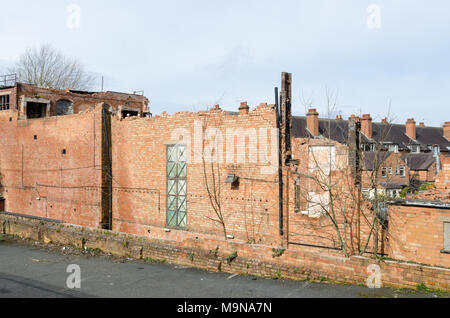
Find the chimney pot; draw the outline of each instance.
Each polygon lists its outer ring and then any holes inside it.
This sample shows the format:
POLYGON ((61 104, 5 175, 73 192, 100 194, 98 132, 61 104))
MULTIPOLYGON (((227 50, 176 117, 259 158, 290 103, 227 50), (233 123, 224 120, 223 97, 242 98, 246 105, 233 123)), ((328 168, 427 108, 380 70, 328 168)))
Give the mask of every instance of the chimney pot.
POLYGON ((309 109, 307 116, 307 127, 309 131, 314 137, 318 137, 319 135, 319 114, 317 111, 317 109, 309 109))
POLYGON ((407 120, 406 127, 406 132, 407 136, 413 140, 415 140, 417 139, 416 128, 416 123, 414 119, 412 118, 411 118, 407 120))

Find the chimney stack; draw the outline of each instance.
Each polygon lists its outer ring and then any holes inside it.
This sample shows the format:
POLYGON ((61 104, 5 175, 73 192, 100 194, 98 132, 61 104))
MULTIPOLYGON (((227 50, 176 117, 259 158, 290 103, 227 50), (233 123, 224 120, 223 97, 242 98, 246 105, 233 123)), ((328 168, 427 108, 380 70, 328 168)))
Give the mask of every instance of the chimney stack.
POLYGON ((444 133, 444 137, 448 140, 450 140, 450 122, 445 122, 447 123, 444 123, 443 127, 444 133))
POLYGON ((416 123, 414 119, 412 118, 410 119, 408 119, 406 123, 406 132, 407 136, 413 140, 416 140, 417 137, 416 132, 416 123))
POLYGON ((239 109, 239 114, 242 115, 248 115, 249 113, 250 108, 249 107, 247 103, 248 102, 241 102, 239 109))
POLYGON ((307 116, 307 127, 309 131, 314 137, 318 137, 319 135, 319 114, 316 109, 309 109, 307 116))
POLYGON ((364 135, 370 139, 371 139, 373 135, 372 120, 371 116, 370 114, 366 114, 362 116, 361 125, 361 130, 364 135))
POLYGON ((425 123, 424 122, 420 122, 419 125, 421 127, 425 127, 425 123))

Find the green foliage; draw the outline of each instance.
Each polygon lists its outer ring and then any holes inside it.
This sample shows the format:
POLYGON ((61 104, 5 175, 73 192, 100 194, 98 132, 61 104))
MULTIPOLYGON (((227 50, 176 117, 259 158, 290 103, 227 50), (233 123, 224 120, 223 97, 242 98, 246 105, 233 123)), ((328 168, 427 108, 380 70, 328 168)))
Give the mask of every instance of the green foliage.
POLYGON ((278 269, 277 273, 277 277, 279 280, 283 279, 283 277, 282 273, 280 269, 278 269))
POLYGON ((406 186, 400 193, 400 197, 402 198, 406 198, 407 194, 409 190, 408 186, 407 188, 406 186))
POLYGON ((233 253, 228 256, 226 260, 228 261, 226 262, 230 265, 238 256, 238 255, 237 251, 234 251, 233 253))
POLYGON ((272 255, 273 258, 280 257, 284 254, 285 250, 284 248, 273 248, 272 251, 273 252, 272 255))
POLYGON ((145 262, 150 263, 158 264, 162 264, 166 263, 166 259, 156 259, 149 257, 147 257, 143 259, 145 262))
POLYGON ((192 263, 194 260, 195 253, 192 252, 188 254, 188 256, 192 263))
POLYGON ((422 183, 419 188, 419 191, 426 191, 430 190, 434 188, 434 183, 422 183))
POLYGON ((423 283, 419 283, 421 284, 417 284, 416 289, 417 291, 422 292, 426 292, 428 291, 428 287, 423 283))
POLYGON ((216 258, 218 257, 219 247, 218 245, 215 249, 216 250, 210 250, 209 253, 214 255, 215 259, 216 258))

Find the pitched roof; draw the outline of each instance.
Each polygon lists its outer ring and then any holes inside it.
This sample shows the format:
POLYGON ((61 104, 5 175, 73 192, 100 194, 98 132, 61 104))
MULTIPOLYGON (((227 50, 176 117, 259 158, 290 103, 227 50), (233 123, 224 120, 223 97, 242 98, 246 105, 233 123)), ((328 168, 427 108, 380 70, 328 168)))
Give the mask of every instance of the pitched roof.
POLYGON ((428 170, 429 168, 436 160, 432 153, 410 153, 408 154, 404 154, 403 153, 402 158, 410 169, 413 170, 428 170))
POLYGON ((384 162, 391 156, 392 152, 383 151, 378 153, 379 155, 377 158, 377 153, 373 152, 363 152, 363 170, 371 171, 374 170, 374 169, 377 164, 380 168, 384 162))
MULTIPOLYGON (((417 135, 417 139, 413 140, 406 135, 406 126, 398 124, 372 123, 373 135, 371 139, 361 133, 363 143, 378 142, 397 144, 401 150, 406 149, 410 145, 420 145, 422 151, 429 150, 428 146, 436 145, 440 146, 441 151, 447 152, 450 151, 450 140, 447 140, 444 136, 442 127, 423 127, 417 126, 416 131, 417 135)), ((340 119, 329 119, 319 118, 319 134, 324 137, 346 144, 348 137, 348 121, 340 119)), ((292 123, 293 136, 297 138, 311 138, 312 136, 307 127, 306 117, 302 116, 293 116, 292 123)))

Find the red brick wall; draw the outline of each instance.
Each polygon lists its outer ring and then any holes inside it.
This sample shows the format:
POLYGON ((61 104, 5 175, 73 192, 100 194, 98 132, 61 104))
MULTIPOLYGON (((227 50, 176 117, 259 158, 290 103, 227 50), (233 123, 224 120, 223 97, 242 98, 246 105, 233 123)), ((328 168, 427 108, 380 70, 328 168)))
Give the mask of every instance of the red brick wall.
POLYGON ((420 263, 450 267, 450 254, 441 253, 444 247, 444 222, 450 222, 450 215, 448 209, 443 209, 409 206, 401 206, 391 205, 389 212, 389 232, 390 256, 396 259, 416 262, 420 263))
MULTIPOLYGON (((172 144, 179 140, 171 135, 176 129, 185 128, 191 137, 191 153, 195 157, 194 140, 194 124, 205 122, 208 128, 218 128, 224 136, 223 154, 227 154, 226 129, 253 129, 259 135, 262 128, 270 140, 270 129, 276 128, 275 113, 271 106, 263 105, 247 115, 230 115, 220 110, 214 110, 197 113, 179 113, 169 116, 165 114, 152 118, 139 118, 119 120, 113 118, 112 127, 114 193, 113 213, 114 217, 114 230, 157 238, 167 238, 180 241, 185 237, 198 237, 202 235, 224 237, 221 225, 210 218, 217 219, 210 203, 205 184, 204 164, 200 161, 188 163, 187 173, 188 217, 186 230, 171 229, 171 232, 166 232, 166 150, 167 144, 172 144)), ((222 163, 215 174, 216 178, 220 177, 221 204, 228 234, 234 236, 236 240, 270 244, 281 244, 278 232, 278 181, 276 171, 268 174, 260 172, 267 164, 259 162, 254 164, 248 162, 251 151, 260 151, 259 143, 256 149, 250 149, 250 140, 246 137, 246 142, 239 147, 246 147, 246 162, 232 164, 222 163), (240 179, 239 189, 232 189, 231 185, 223 182, 228 174, 236 174, 240 179)), ((210 168, 210 164, 206 164, 208 179, 211 185, 212 174, 210 168)), ((234 153, 239 151, 235 145, 234 153)))
POLYGON ((14 110, 17 109, 16 103, 17 95, 17 91, 16 87, 10 87, 12 88, 0 89, 0 93, 2 93, 2 95, 10 95, 10 110, 14 110))
POLYGON ((97 227, 99 222, 100 214, 100 197, 102 190, 100 186, 100 158, 101 126, 100 108, 85 114, 17 121, 17 111, 0 111, 0 144, 1 150, 0 164, 1 182, 3 195, 6 199, 6 211, 61 220, 69 223, 97 227), (67 154, 61 153, 64 148, 67 154))

